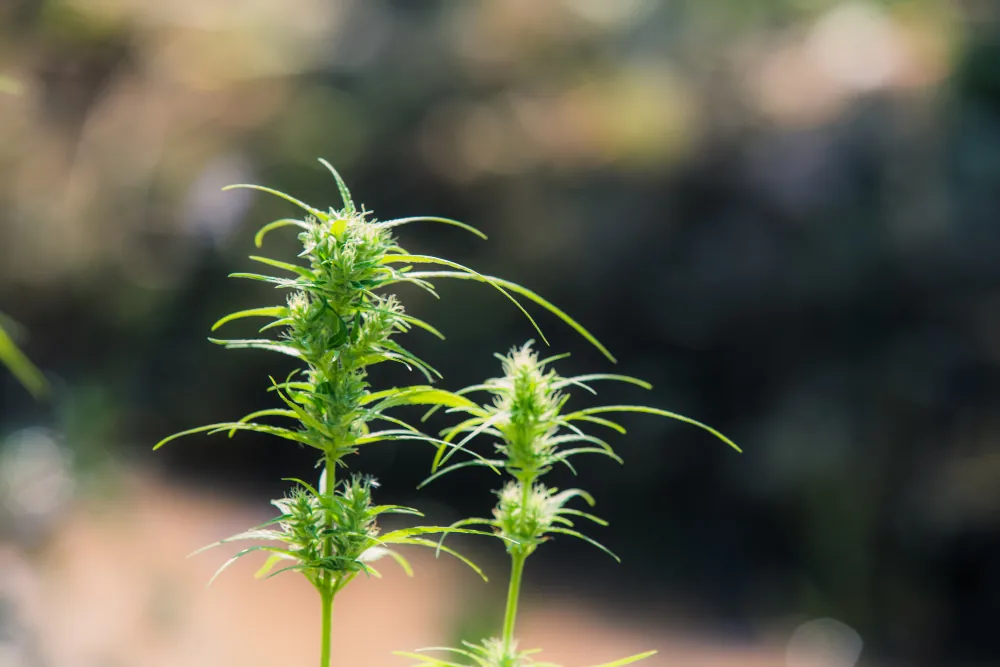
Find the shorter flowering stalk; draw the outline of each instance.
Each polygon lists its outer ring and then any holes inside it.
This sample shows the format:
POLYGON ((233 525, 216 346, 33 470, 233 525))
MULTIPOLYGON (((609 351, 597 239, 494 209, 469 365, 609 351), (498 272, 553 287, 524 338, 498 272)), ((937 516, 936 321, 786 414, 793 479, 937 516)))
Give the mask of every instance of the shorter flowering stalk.
MULTIPOLYGON (((470 659, 477 667, 559 667, 532 660, 533 651, 518 651, 514 633, 524 566, 528 557, 544 542, 560 534, 584 540, 618 559, 610 550, 577 529, 574 522, 582 519, 604 526, 608 524, 595 515, 567 506, 577 497, 593 507, 595 500, 583 489, 558 490, 538 481, 557 464, 563 464, 576 474, 570 459, 581 454, 598 454, 623 462, 608 442, 581 430, 592 423, 624 434, 623 426, 601 415, 618 412, 642 412, 675 419, 700 427, 740 452, 733 442, 709 426, 675 413, 640 405, 616 405, 566 411, 570 388, 577 387, 593 393, 590 383, 601 380, 621 381, 649 388, 649 383, 625 375, 595 374, 564 378, 547 366, 561 356, 540 361, 529 343, 500 357, 504 375, 455 393, 460 396, 480 391, 492 394, 492 402, 474 408, 456 407, 450 410, 467 413, 468 418, 444 432, 429 481, 461 468, 479 465, 505 469, 512 478, 499 492, 492 518, 469 518, 451 525, 452 529, 487 528, 504 541, 512 566, 501 638, 488 639, 479 644, 463 643, 463 648, 434 648, 470 659), (450 459, 479 436, 493 437, 496 457, 480 457, 449 464, 450 459)), ((455 663, 419 653, 406 653, 422 667, 455 667, 455 663)), ((599 667, 619 667, 654 655, 655 650, 620 659, 599 667)))

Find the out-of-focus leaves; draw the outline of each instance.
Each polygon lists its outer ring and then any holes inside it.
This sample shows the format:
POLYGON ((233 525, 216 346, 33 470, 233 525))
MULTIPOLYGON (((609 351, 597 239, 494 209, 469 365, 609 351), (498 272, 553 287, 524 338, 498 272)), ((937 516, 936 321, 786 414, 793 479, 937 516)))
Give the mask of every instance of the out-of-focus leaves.
POLYGON ((0 362, 7 367, 31 394, 38 398, 44 397, 49 389, 49 384, 42 372, 25 356, 15 343, 13 339, 0 322, 0 362))

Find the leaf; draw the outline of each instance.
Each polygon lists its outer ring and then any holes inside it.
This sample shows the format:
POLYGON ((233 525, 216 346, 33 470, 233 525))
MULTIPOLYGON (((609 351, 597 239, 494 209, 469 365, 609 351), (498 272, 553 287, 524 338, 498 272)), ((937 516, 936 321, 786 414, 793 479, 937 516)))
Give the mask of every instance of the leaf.
POLYGON ((268 339, 220 339, 208 338, 209 341, 216 344, 223 345, 228 349, 261 349, 276 352, 297 358, 302 360, 302 353, 297 349, 288 345, 284 345, 268 339))
MULTIPOLYGON (((398 254, 394 255, 388 255, 383 259, 383 263, 396 262, 408 262, 418 264, 436 264, 458 269, 465 273, 459 274, 467 278, 490 284, 510 300, 522 312, 545 343, 549 344, 543 332, 533 318, 524 308, 500 283, 506 281, 498 281, 492 277, 486 276, 460 264, 432 256, 409 254, 398 254)), ((438 272, 444 274, 450 272, 438 272)))
POLYGON ((500 474, 499 468, 503 466, 505 462, 501 460, 488 460, 484 459, 474 459, 465 461, 439 469, 422 481, 417 487, 418 489, 422 488, 431 482, 448 473, 461 468, 476 466, 481 466, 488 467, 498 474, 500 474))
POLYGON ((407 224, 413 222, 418 222, 422 221, 431 222, 436 222, 456 226, 472 233, 485 240, 488 239, 487 235, 471 225, 452 219, 433 216, 417 216, 397 219, 375 223, 378 227, 390 228, 407 224))
POLYGON ((401 345, 390 339, 382 341, 382 347, 398 355, 417 368, 425 375, 429 382, 433 382, 433 376, 435 375, 439 378, 444 377, 438 371, 401 345))
POLYGON ((234 184, 222 188, 223 192, 235 189, 248 189, 255 190, 271 194, 287 201, 305 210, 321 220, 326 220, 330 218, 327 214, 304 203, 284 193, 274 189, 262 186, 250 184, 234 184))
POLYGON ((642 660, 657 654, 656 649, 638 654, 610 662, 595 666, 593 667, 619 667, 642 660))
POLYGON ((310 229, 309 225, 302 221, 294 219, 284 218, 264 225, 256 234, 254 238, 255 247, 262 247, 264 237, 273 230, 289 226, 297 226, 305 230, 310 229))
POLYGON ((558 514, 568 514, 585 518, 603 527, 607 527, 609 524, 606 520, 589 513, 569 508, 561 508, 558 514))
POLYGON ((350 191, 337 170, 328 162, 322 157, 317 160, 328 169, 334 177, 338 187, 346 212, 349 216, 355 212, 355 206, 350 191))
MULTIPOLYGON (((418 651, 436 651, 452 653, 459 655, 478 662, 485 667, 488 663, 483 661, 476 653, 467 650, 451 647, 433 646, 431 647, 423 647, 418 651)), ((473 647, 477 649, 479 647, 473 647)))
MULTIPOLYGON (((378 411, 402 405, 434 405, 478 411, 480 407, 470 400, 449 391, 427 387, 414 387, 412 391, 402 390, 390 390, 388 394, 373 410, 378 411)), ((362 404, 368 403, 372 398, 366 397, 362 404)))
POLYGON ((262 274, 258 274, 250 272, 236 272, 228 274, 228 277, 233 278, 247 279, 274 284, 279 287, 287 287, 292 288, 302 286, 298 280, 294 279, 281 278, 262 274))
POLYGON ((207 586, 211 586, 215 579, 238 560, 244 556, 257 551, 275 552, 282 553, 289 553, 276 547, 262 546, 253 546, 239 552, 225 562, 224 562, 210 579, 207 586))
POLYGON ((605 380, 618 381, 637 385, 648 390, 652 389, 652 385, 643 380, 629 376, 614 374, 589 374, 564 379, 553 386, 557 389, 566 384, 574 383, 579 384, 599 380, 605 380))
POLYGON ((255 573, 254 578, 259 579, 264 578, 278 562, 289 559, 288 557, 282 554, 272 554, 265 562, 255 573))
POLYGON ((407 576, 412 577, 414 573, 409 561, 397 552, 391 550, 387 550, 387 555, 395 560, 405 572, 407 576))
POLYGON ((742 453, 742 449, 738 447, 735 443, 715 429, 700 422, 676 413, 645 406, 623 405, 612 405, 585 409, 563 416, 567 421, 605 412, 636 412, 656 415, 665 417, 686 423, 700 428, 710 433, 727 444, 738 452, 742 453))
POLYGON ((313 271, 306 267, 261 256, 251 255, 248 259, 273 267, 289 271, 311 280, 315 278, 313 271))
MULTIPOLYGON (((536 293, 518 284, 492 276, 483 276, 497 285, 528 299, 552 313, 582 336, 595 347, 614 364, 616 359, 605 346, 598 341, 589 331, 566 313, 536 293)), ((413 273, 410 278, 450 278, 466 280, 474 279, 474 277, 460 272, 440 271, 430 271, 413 273)))
POLYGON ((375 308, 363 305, 359 307, 359 313, 363 310, 369 312, 390 313, 396 318, 408 324, 421 328, 442 340, 446 337, 437 329, 428 323, 418 318, 401 313, 394 312, 383 309, 375 308))
POLYGON ((38 368, 24 355, 7 332, 0 325, 0 363, 4 364, 25 388, 36 398, 42 398, 48 393, 49 389, 48 381, 38 368))
POLYGON ((213 332, 228 322, 239 319, 251 317, 273 317, 280 318, 287 317, 288 313, 288 308, 281 306, 275 306, 271 307, 265 307, 249 309, 236 312, 227 315, 218 320, 211 329, 213 332))
POLYGON ((216 434, 224 431, 239 430, 252 431, 272 435, 311 446, 322 450, 321 446, 308 440, 304 434, 273 426, 263 424, 234 422, 223 422, 190 429, 176 433, 158 442, 152 449, 156 450, 174 440, 190 435, 201 433, 216 434))
POLYGON ((624 460, 613 452, 602 448, 584 447, 567 450, 563 450, 554 456, 554 460, 561 461, 566 461, 570 456, 574 456, 579 454, 590 453, 604 455, 614 460, 620 464, 624 464, 624 460))
MULTIPOLYGON (((606 419, 587 415, 588 416, 576 416, 575 420, 580 421, 584 421, 608 427, 616 431, 621 434, 626 434, 627 432, 625 428, 615 422, 606 419)), ((574 426, 563 419, 561 419, 560 424, 579 432, 574 426)))
POLYGON ((610 444, 599 438, 585 434, 574 433, 551 438, 547 441, 551 445, 561 445, 579 442, 587 442, 596 445, 606 452, 611 454, 614 451, 610 444))
MULTIPOLYGON (((276 408, 274 409, 265 409, 253 412, 246 415, 239 420, 238 423, 247 423, 259 417, 268 416, 279 416, 294 419, 298 419, 298 415, 293 410, 280 409, 276 408)), ((229 437, 233 437, 237 429, 231 429, 229 432, 229 437)))
MULTIPOLYGON (((186 557, 190 558, 199 555, 213 548, 237 541, 250 540, 262 540, 281 541, 284 536, 280 532, 272 530, 265 530, 258 527, 231 536, 199 548, 192 552, 186 557)), ((271 524, 277 522, 280 518, 277 520, 272 520, 271 524)))
MULTIPOLYGON (((425 656, 418 653, 402 651, 393 651, 393 655, 404 657, 419 661, 420 667, 468 667, 465 665, 446 661, 430 656, 425 656)), ((482 667, 484 663, 480 661, 477 662, 482 667)))
MULTIPOLYGON (((452 450, 448 452, 442 457, 435 457, 433 464, 434 468, 445 463, 458 451, 462 449, 477 436, 493 427, 493 425, 502 420, 507 416, 505 412, 498 412, 483 421, 473 429, 460 441, 456 445, 452 450)), ((447 436, 446 441, 451 440, 447 436)))
MULTIPOLYGON (((484 582, 488 582, 488 578, 479 566, 458 552, 450 548, 422 538, 406 538, 399 540, 393 542, 397 544, 407 544, 418 545, 437 549, 446 553, 456 558, 468 566, 482 578, 484 582)), ((479 532, 477 531, 467 531, 457 530, 452 532, 479 532)))
POLYGON ((553 533, 557 533, 572 536, 587 542, 595 546, 603 551, 620 563, 621 562, 620 558, 605 546, 593 539, 577 531, 566 528, 550 528, 548 532, 553 533))

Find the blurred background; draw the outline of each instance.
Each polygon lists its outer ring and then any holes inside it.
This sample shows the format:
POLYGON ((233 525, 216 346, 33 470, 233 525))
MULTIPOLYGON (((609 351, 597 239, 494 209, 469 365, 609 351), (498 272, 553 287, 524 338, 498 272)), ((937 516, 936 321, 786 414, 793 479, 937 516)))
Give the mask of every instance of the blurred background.
MULTIPOLYGON (((490 234, 489 243, 437 225, 402 228, 401 242, 519 282, 545 295, 590 328, 619 358, 615 368, 559 321, 539 315, 555 352, 572 351, 561 372, 621 372, 649 379, 655 390, 603 386, 602 402, 644 402, 710 422, 745 448, 741 456, 697 429, 638 415, 624 420, 629 434, 613 440, 627 465, 581 460, 577 484, 592 491, 611 527, 591 531, 624 559, 620 566, 587 545, 555 541, 530 561, 523 641, 570 665, 585 665, 656 647, 650 667, 784 665, 787 640, 808 619, 835 618, 864 638, 861 665, 963 666, 1000 664, 995 622, 1000 611, 1000 73, 1000 6, 990 0, 512 0, 453 2, 370 0, 3 0, 0 9, 0 301, 6 326, 54 385, 49 400, 37 402, 6 372, 0 372, 0 666, 9 667, 313 664, 317 652, 318 606, 306 584, 292 578, 253 582, 251 562, 203 589, 223 550, 184 560, 191 550, 271 516, 266 502, 286 490, 281 477, 314 475, 311 453, 251 435, 183 439, 154 454, 150 446, 168 433, 270 406, 267 376, 288 373, 287 361, 259 352, 225 351, 205 340, 220 314, 280 300, 267 286, 227 280, 227 273, 249 269, 256 228, 293 210, 278 199, 219 188, 234 182, 265 183, 323 208, 340 203, 318 156, 335 163, 359 200, 383 219, 422 214, 461 218, 490 234)), ((451 563, 418 557, 418 576, 357 583, 338 606, 335 624, 342 664, 402 665, 389 651, 494 633, 506 578, 502 549, 492 543, 460 542, 493 576, 488 586, 451 563)), ((482 285, 441 284, 441 302, 406 292, 407 309, 444 330, 447 342, 411 333, 407 345, 442 371, 452 390, 500 372, 493 355, 533 336, 527 321, 500 296, 482 285)), ((488 513, 500 481, 489 473, 456 475, 415 492, 430 465, 430 449, 387 445, 360 455, 358 466, 380 477, 384 500, 415 504, 437 521, 488 513)), ((274 233, 268 255, 292 257, 294 234, 274 233)), ((387 385, 419 379, 382 371, 374 380, 387 385)))

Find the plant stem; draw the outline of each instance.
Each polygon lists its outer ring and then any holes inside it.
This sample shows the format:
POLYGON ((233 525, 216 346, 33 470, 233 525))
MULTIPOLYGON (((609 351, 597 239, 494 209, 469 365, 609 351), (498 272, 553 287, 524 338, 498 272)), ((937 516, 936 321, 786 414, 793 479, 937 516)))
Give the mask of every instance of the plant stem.
POLYGON ((514 629, 517 612, 523 570, 527 555, 515 552, 512 556, 512 565, 503 629, 504 653, 509 654, 512 646, 514 629))
MULTIPOLYGON (((331 658, 332 612, 335 593, 335 582, 330 572, 325 572, 322 576, 322 586, 320 591, 322 607, 321 644, 321 660, 320 667, 329 667, 331 658)), ((328 450, 325 461, 326 487, 320 491, 325 496, 332 498, 335 488, 336 458, 328 450)), ((325 559, 330 559, 333 554, 332 537, 327 537, 324 542, 323 554, 325 559)), ((331 532, 334 528, 332 512, 327 518, 331 532)))
MULTIPOLYGON (((512 564, 503 629, 504 654, 509 655, 513 644, 513 636, 519 600, 522 577, 525 562, 531 550, 525 550, 524 545, 519 545, 511 552, 512 564)), ((529 501, 529 496, 537 474, 528 473, 518 478, 522 486, 521 508, 522 521, 529 501)))
POLYGON ((331 638, 332 614, 334 594, 331 588, 321 593, 322 607, 322 626, 321 663, 321 667, 329 667, 331 656, 331 638))

